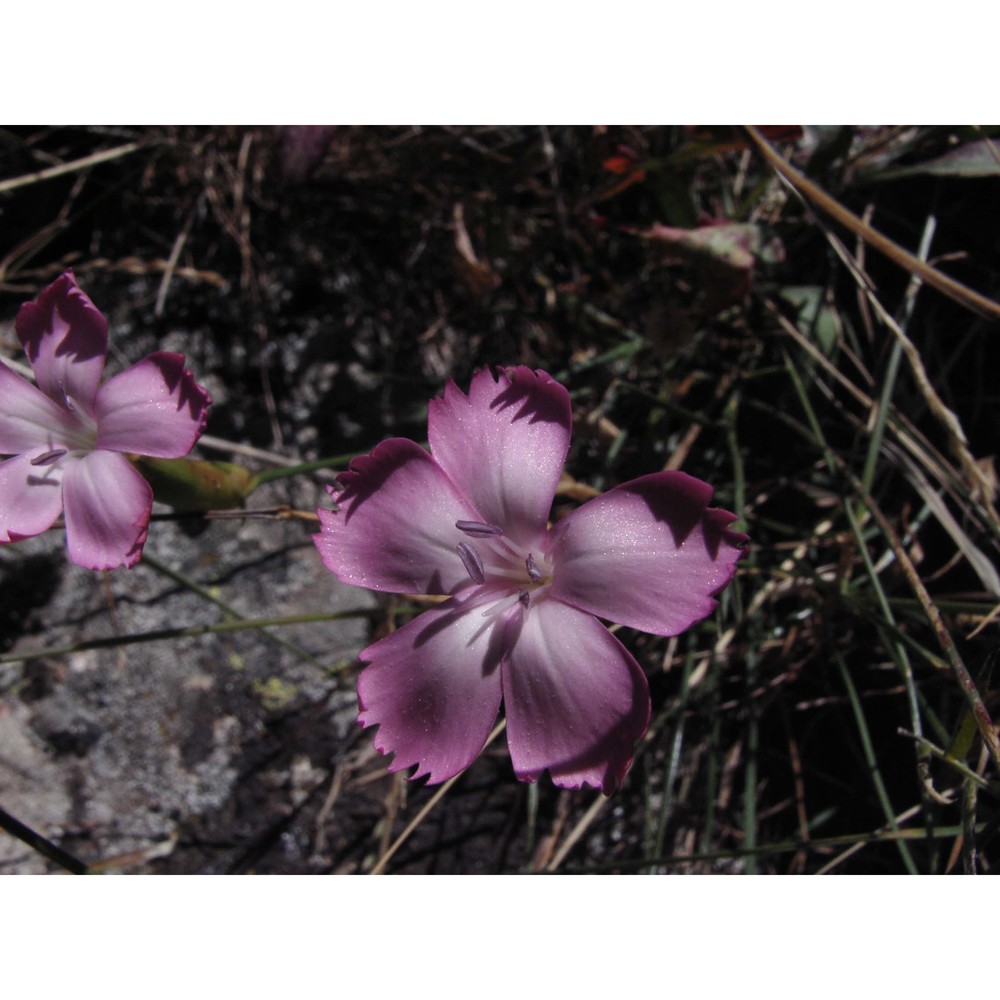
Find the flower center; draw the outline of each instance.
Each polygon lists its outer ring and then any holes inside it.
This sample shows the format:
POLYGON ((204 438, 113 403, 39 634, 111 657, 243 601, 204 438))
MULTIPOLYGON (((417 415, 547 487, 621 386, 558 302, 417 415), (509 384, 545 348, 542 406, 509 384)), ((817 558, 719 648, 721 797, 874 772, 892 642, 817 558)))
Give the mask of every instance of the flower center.
MULTIPOLYGON (((78 407, 72 406, 71 411, 77 425, 73 432, 65 435, 64 442, 73 451, 89 452, 95 449, 97 438, 97 425, 95 420, 78 407)), ((66 402, 70 402, 68 396, 66 402)))
POLYGON ((36 468, 48 468, 57 466, 68 456, 75 458, 82 457, 95 449, 97 438, 97 426, 95 420, 76 406, 66 397, 68 417, 57 424, 39 428, 45 432, 44 437, 47 448, 32 458, 30 464, 36 468))
POLYGON ((469 540, 459 541, 455 549, 473 583, 481 585, 487 582, 509 586, 518 600, 527 607, 533 592, 547 586, 551 579, 552 570, 544 556, 542 548, 528 549, 510 539, 499 526, 478 521, 457 521, 456 526, 469 540))
POLYGON ((71 397, 66 396, 63 405, 66 415, 64 419, 43 428, 47 439, 48 450, 33 461, 34 465, 50 465, 56 463, 67 454, 81 456, 94 450, 96 446, 98 431, 96 420, 72 401, 71 397))

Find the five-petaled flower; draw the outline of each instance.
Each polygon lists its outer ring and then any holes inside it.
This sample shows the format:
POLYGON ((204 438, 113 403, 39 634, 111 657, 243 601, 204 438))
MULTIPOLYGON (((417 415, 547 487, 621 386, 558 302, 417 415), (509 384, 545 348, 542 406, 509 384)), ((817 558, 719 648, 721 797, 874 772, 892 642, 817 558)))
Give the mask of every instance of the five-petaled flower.
POLYGON ((439 784, 462 771, 480 752, 504 700, 510 758, 520 780, 535 781, 546 768, 557 786, 594 785, 608 794, 620 787, 651 713, 646 677, 633 657, 598 618, 667 637, 681 632, 714 610, 713 596, 731 580, 745 537, 729 527, 735 515, 707 506, 712 488, 681 472, 661 472, 637 478, 587 502, 550 528, 548 518, 572 432, 568 391, 545 372, 518 367, 493 375, 484 369, 473 378, 468 397, 450 381, 443 396, 429 403, 429 453, 408 439, 387 439, 340 474, 335 511, 320 510, 321 532, 314 537, 325 565, 342 581, 382 591, 450 595, 450 599, 363 650, 360 657, 369 663, 358 679, 361 726, 380 726, 374 743, 382 753, 395 753, 390 770, 416 767, 412 777, 439 784))
POLYGON ((35 386, 0 362, 0 455, 15 455, 0 465, 0 544, 41 534, 63 513, 69 554, 75 563, 94 570, 136 564, 146 538, 153 496, 150 486, 125 456, 131 454, 160 458, 186 456, 204 429, 210 398, 184 367, 184 357, 176 353, 156 352, 100 385, 108 347, 108 323, 67 271, 18 312, 15 327, 35 375, 35 386))

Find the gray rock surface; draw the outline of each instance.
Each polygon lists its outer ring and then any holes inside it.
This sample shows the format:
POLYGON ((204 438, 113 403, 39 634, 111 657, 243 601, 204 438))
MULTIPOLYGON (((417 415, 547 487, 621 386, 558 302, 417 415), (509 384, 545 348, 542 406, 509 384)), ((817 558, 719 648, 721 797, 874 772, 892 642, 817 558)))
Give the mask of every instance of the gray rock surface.
MULTIPOLYGON (((332 772, 335 756, 357 729, 352 663, 368 634, 368 615, 341 620, 96 648, 0 665, 0 801, 9 812, 91 864, 112 861, 109 867, 135 871, 175 851, 182 831, 222 816, 249 775, 261 772, 261 753, 269 759, 264 780, 279 808, 295 809, 304 793, 332 772)), ((74 567, 66 558, 61 530, 0 550, 0 587, 3 591, 8 654, 23 654, 107 637, 133 635, 233 620, 219 606, 144 562, 133 569, 100 574, 74 567)), ((145 553, 198 584, 246 618, 260 618, 373 608, 368 592, 340 584, 321 564, 305 521, 216 520, 192 534, 190 522, 154 521, 145 553)), ((307 482, 267 486, 252 498, 254 508, 291 502, 308 510, 321 500, 322 490, 307 482)), ((39 872, 53 869, 49 862, 6 834, 0 834, 0 872, 39 872)))

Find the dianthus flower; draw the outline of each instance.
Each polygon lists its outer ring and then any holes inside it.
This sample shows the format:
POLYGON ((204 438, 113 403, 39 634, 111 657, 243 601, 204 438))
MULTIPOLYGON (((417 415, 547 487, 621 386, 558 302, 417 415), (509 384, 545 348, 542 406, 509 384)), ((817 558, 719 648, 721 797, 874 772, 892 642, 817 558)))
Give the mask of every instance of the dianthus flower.
POLYGON ((146 537, 153 496, 151 488, 125 454, 174 459, 188 453, 203 430, 211 399, 184 367, 183 355, 157 351, 101 385, 108 345, 108 322, 78 285, 72 273, 67 271, 41 293, 36 301, 23 304, 14 323, 38 385, 33 385, 0 362, 0 455, 15 455, 0 464, 0 545, 43 533, 64 513, 68 554, 75 563, 94 570, 133 565, 139 560, 146 537))
POLYGON ((389 770, 416 767, 412 777, 439 784, 463 770, 481 752, 503 700, 511 761, 519 779, 534 782, 546 768, 555 784, 569 789, 591 784, 609 794, 620 786, 651 715, 646 675, 599 618, 658 635, 673 636, 708 615, 717 604, 712 598, 732 577, 746 537, 728 528, 735 515, 708 507, 712 487, 681 472, 660 472, 632 480, 584 504, 550 528, 547 522, 572 432, 568 391, 546 373, 518 366, 493 377, 487 369, 476 373, 467 396, 452 381, 429 408, 429 453, 408 439, 387 439, 340 474, 335 511, 320 510, 321 532, 314 537, 324 563, 342 581, 382 591, 451 596, 360 653, 369 664, 358 679, 361 726, 378 725, 375 748, 395 755, 389 770))

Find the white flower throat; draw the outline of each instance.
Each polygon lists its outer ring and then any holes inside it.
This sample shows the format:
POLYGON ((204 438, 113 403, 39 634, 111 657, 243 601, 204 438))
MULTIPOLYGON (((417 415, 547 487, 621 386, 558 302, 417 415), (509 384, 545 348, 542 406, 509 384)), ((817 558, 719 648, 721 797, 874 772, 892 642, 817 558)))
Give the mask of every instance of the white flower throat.
POLYGON ((459 541, 456 550, 472 582, 478 585, 489 583, 501 584, 517 589, 517 599, 527 607, 533 593, 548 586, 551 581, 552 569, 540 550, 529 550, 510 539, 499 526, 478 521, 456 521, 456 527, 475 542, 459 541))

